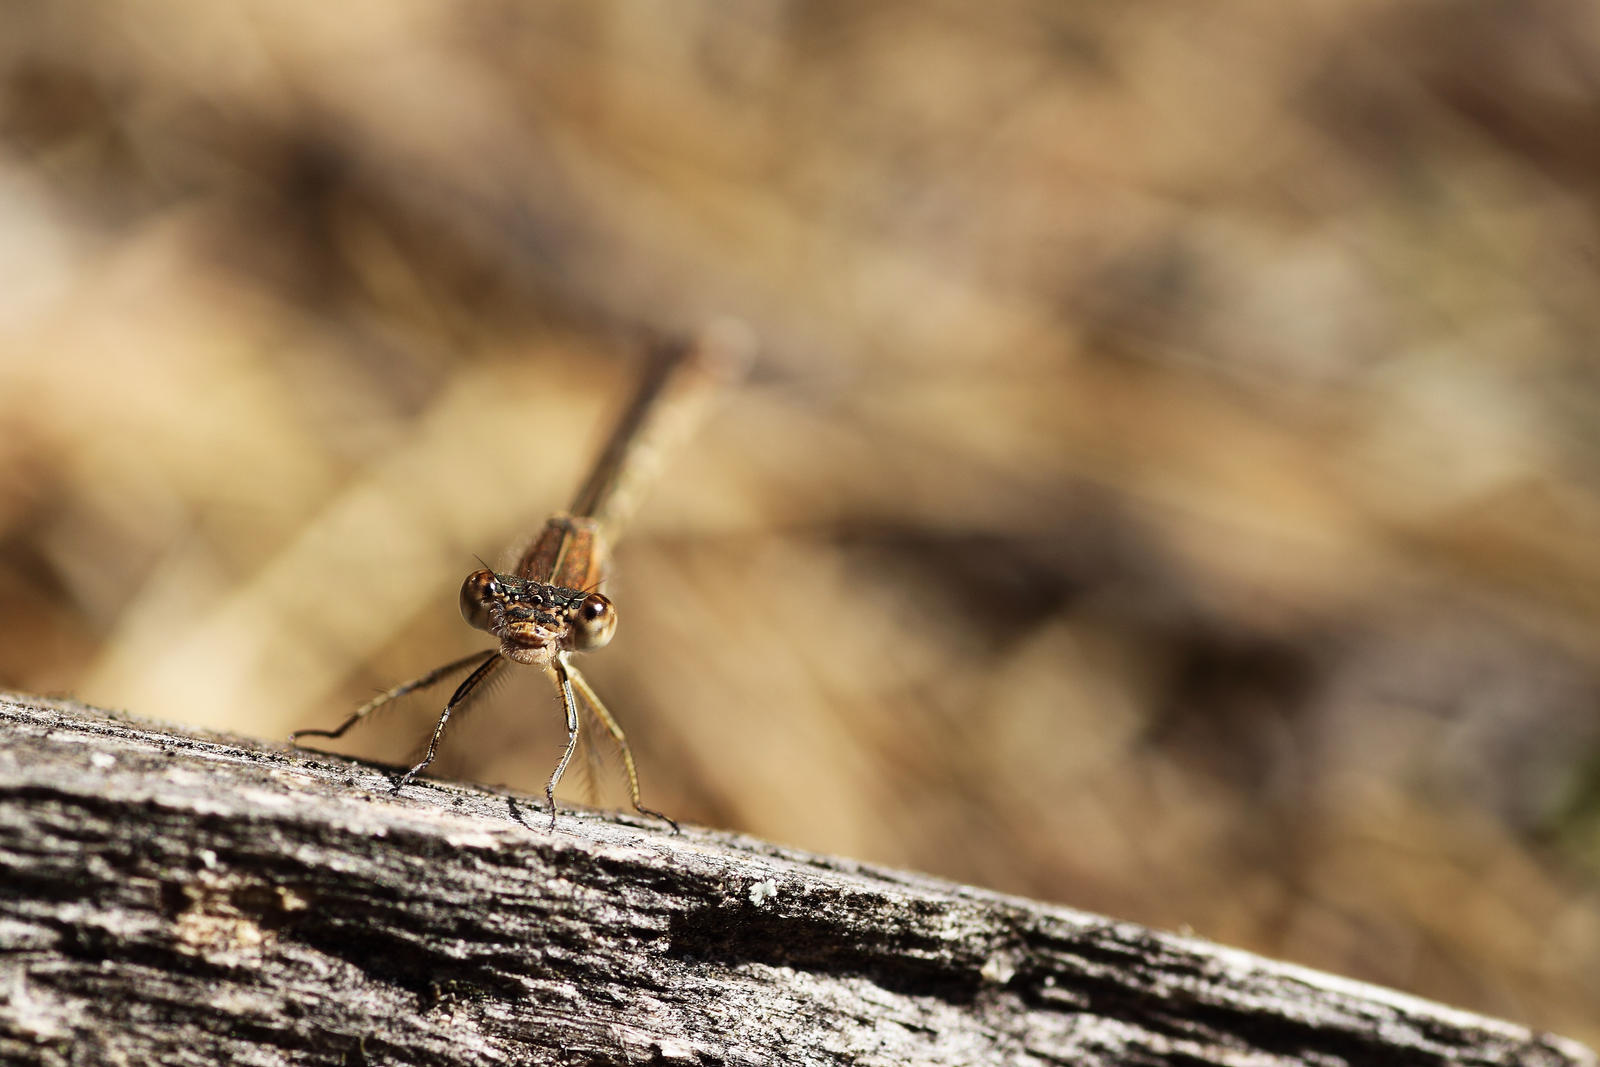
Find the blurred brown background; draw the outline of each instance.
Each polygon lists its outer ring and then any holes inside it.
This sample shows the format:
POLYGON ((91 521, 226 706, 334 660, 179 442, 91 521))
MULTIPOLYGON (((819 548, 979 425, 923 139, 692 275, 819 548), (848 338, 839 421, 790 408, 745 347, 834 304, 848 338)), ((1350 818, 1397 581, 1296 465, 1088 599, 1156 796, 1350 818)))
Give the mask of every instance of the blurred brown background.
MULTIPOLYGON (((1600 109, 1600 8, 1582 1, 1180 4, 420 2, 46 5, 11 0, 0 36, 0 683, 266 737, 333 722, 371 693, 487 642, 458 619, 458 582, 565 503, 638 370, 640 339, 734 313, 762 338, 752 378, 668 464, 618 553, 619 637, 583 665, 636 742, 647 800, 681 817, 1196 933, 1600 1042, 1600 109)), ((438 770, 537 791, 553 763, 560 713, 538 686, 475 713, 438 770)), ((346 748, 398 761, 438 707, 432 696, 346 748)))

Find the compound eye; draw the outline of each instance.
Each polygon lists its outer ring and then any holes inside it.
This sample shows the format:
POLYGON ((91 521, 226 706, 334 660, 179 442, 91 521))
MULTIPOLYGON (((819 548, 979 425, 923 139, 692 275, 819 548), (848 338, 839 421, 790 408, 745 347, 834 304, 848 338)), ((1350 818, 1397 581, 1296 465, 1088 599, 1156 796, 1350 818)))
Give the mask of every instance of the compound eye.
POLYGON ((490 605, 499 601, 503 595, 503 588, 492 571, 480 570, 469 575, 461 588, 459 602, 463 618, 472 627, 486 631, 492 629, 492 619, 490 605))
POLYGON ((617 614, 610 601, 601 594, 590 594, 580 604, 574 614, 574 648, 581 650, 589 650, 601 647, 610 641, 616 626, 617 614))

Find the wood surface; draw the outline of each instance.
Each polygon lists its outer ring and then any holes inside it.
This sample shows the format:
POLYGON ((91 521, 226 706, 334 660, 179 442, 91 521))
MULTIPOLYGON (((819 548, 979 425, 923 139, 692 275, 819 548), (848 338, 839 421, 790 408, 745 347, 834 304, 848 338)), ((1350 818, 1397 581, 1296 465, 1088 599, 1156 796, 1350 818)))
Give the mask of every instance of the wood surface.
POLYGON ((627 815, 564 812, 552 834, 536 798, 427 778, 392 796, 386 768, 256 740, 211 734, 13 693, 0 696, 0 1056, 4 1064, 1135 1064, 1590 1065, 1595 1054, 1564 1039, 1179 935, 907 873, 801 853, 738 835, 688 828, 680 836, 627 815))

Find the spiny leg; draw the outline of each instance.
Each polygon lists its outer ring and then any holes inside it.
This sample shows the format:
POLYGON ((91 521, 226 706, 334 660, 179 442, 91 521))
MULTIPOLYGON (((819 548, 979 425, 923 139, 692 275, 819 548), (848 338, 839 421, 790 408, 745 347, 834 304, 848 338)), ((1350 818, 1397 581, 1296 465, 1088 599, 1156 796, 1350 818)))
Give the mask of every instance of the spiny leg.
POLYGON ((392 688, 362 705, 333 730, 303 729, 292 732, 289 736, 290 743, 298 743, 299 738, 313 736, 337 739, 370 714, 392 701, 414 691, 431 686, 443 678, 462 669, 479 660, 485 654, 479 651, 435 669, 420 677, 392 688))
POLYGON ((681 832, 677 822, 661 812, 643 806, 640 801, 640 793, 635 763, 630 747, 620 726, 610 714, 593 689, 576 669, 568 667, 571 680, 595 714, 597 718, 617 743, 622 756, 629 786, 632 805, 637 812, 657 818, 669 824, 675 833, 681 832))
POLYGON ((574 752, 578 736, 579 723, 571 678, 576 674, 567 661, 565 653, 558 653, 552 661, 552 666, 560 685, 565 710, 568 735, 566 748, 545 789, 550 808, 551 830, 555 830, 557 817, 554 795, 554 789, 562 776, 574 752))
POLYGON ((392 792, 397 792, 411 781, 434 760, 437 747, 453 710, 459 705, 480 685, 508 662, 495 651, 489 655, 458 687, 445 706, 430 740, 426 753, 422 760, 406 772, 393 785, 392 792))

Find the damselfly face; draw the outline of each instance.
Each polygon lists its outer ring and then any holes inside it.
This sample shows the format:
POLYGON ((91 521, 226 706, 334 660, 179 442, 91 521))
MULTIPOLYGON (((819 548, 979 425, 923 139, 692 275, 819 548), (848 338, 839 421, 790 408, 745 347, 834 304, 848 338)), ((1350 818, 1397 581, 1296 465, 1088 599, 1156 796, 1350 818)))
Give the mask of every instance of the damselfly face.
POLYGON ((518 663, 546 666, 559 651, 590 651, 608 644, 616 627, 616 612, 610 601, 601 594, 542 583, 532 579, 480 570, 469 575, 461 588, 460 601, 461 613, 470 626, 492 633, 501 643, 500 654, 518 663))

